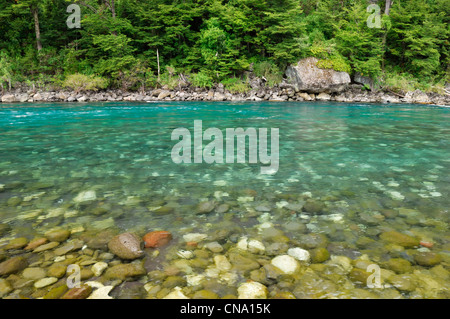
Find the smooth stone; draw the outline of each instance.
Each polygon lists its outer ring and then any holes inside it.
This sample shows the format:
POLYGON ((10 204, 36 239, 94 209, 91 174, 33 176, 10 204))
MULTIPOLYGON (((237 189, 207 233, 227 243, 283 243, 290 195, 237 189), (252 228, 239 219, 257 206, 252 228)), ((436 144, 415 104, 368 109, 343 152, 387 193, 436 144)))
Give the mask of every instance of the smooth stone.
POLYGON ((211 242, 204 245, 204 247, 208 249, 214 253, 219 253, 223 251, 223 247, 217 242, 211 242))
POLYGON ((292 248, 288 249, 287 254, 292 257, 300 261, 309 262, 310 262, 311 259, 310 254, 307 250, 297 247, 296 248, 292 248))
POLYGON ((91 286, 84 284, 79 287, 75 287, 68 290, 61 298, 62 299, 84 299, 88 298, 91 294, 93 290, 91 286))
POLYGON ((58 280, 58 278, 54 277, 46 277, 48 278, 43 278, 39 280, 34 283, 34 287, 38 289, 41 288, 51 285, 57 282, 58 280))
POLYGON ((24 237, 19 237, 21 238, 16 238, 11 240, 11 241, 3 248, 7 250, 12 249, 20 249, 24 247, 28 244, 28 239, 24 237))
POLYGON ((440 263, 442 260, 441 256, 439 254, 432 252, 419 252, 415 254, 414 255, 414 261, 418 264, 422 266, 429 267, 434 266, 440 263))
POLYGON ((230 208, 231 207, 227 204, 223 204, 219 205, 216 209, 216 211, 218 214, 222 214, 227 212, 230 208))
POLYGON ((120 264, 109 267, 103 275, 107 280, 114 279, 124 280, 131 277, 141 276, 146 274, 145 268, 143 267, 142 263, 132 263, 128 264, 120 264))
POLYGON ((215 209, 216 203, 215 201, 203 201, 205 202, 201 202, 197 205, 196 212, 198 214, 205 214, 209 213, 215 209))
POLYGON ((201 290, 197 291, 196 291, 193 296, 193 299, 219 299, 219 295, 216 293, 212 291, 204 289, 201 290))
POLYGON ((301 247, 309 249, 320 247, 326 247, 328 243, 328 239, 327 238, 324 234, 316 233, 309 233, 311 234, 307 234, 300 236, 299 242, 301 247))
POLYGON ((120 258, 123 259, 134 259, 143 257, 144 252, 141 248, 141 239, 134 234, 130 233, 124 233, 114 237, 109 241, 108 246, 109 250, 120 258))
POLYGON ((156 248, 161 247, 166 245, 170 242, 172 238, 172 234, 168 231, 154 231, 148 233, 143 237, 144 245, 147 248, 156 248))
POLYGON ((8 281, 5 279, 0 278, 0 298, 2 298, 6 295, 13 291, 13 288, 9 281, 8 281))
POLYGON ((153 211, 154 214, 163 215, 169 214, 173 213, 175 209, 173 207, 167 206, 163 206, 154 210, 153 211))
POLYGON ((113 299, 113 297, 109 296, 110 291, 115 287, 111 285, 108 286, 106 286, 100 287, 94 290, 90 296, 86 299, 113 299))
POLYGON ((200 233, 189 233, 184 235, 183 234, 183 238, 185 242, 200 242, 209 237, 208 236, 208 235, 200 233))
POLYGON ((43 278, 46 277, 46 270, 38 267, 31 267, 29 268, 25 268, 23 271, 22 276, 26 279, 34 280, 38 280, 43 278))
POLYGON ((345 256, 340 256, 332 255, 331 258, 331 260, 327 262, 327 264, 334 265, 338 266, 340 268, 346 273, 348 274, 352 269, 353 268, 351 259, 345 256))
POLYGON ((303 206, 303 211, 307 212, 308 213, 321 213, 325 207, 325 204, 322 202, 318 200, 310 199, 308 199, 303 206))
POLYGON ((180 276, 168 276, 164 281, 162 284, 162 287, 169 288, 173 288, 179 286, 185 286, 186 284, 186 280, 184 277, 180 276))
POLYGON ((384 241, 405 247, 414 247, 419 245, 419 240, 411 236, 395 231, 389 231, 381 233, 379 237, 384 241))
POLYGON ((265 247, 263 243, 257 240, 252 239, 254 240, 248 240, 247 248, 249 252, 257 254, 266 252, 265 251, 265 247))
POLYGON ((384 265, 384 267, 393 271, 397 273, 408 273, 412 271, 412 267, 411 263, 407 260, 402 258, 390 258, 384 265))
POLYGON ((310 253, 311 257, 311 261, 314 263, 321 263, 329 259, 330 258, 330 254, 326 248, 322 247, 320 247, 313 249, 310 253))
POLYGON ((192 251, 186 250, 180 250, 177 252, 177 256, 179 256, 181 258, 186 259, 190 259, 194 257, 194 253, 192 251))
POLYGON ((91 190, 89 191, 84 191, 79 193, 74 199, 75 202, 77 203, 81 203, 89 201, 92 201, 97 199, 96 192, 91 190))
POLYGON ((78 239, 73 239, 54 250, 55 255, 59 256, 64 255, 75 250, 78 250, 82 248, 84 244, 83 241, 82 241, 78 239))
POLYGON ((59 242, 49 242, 49 243, 41 245, 34 249, 33 252, 36 253, 41 252, 52 249, 58 246, 59 244, 59 242))
POLYGON ((228 260, 226 256, 222 255, 217 255, 215 256, 214 257, 214 261, 216 268, 220 270, 221 271, 227 271, 231 270, 232 266, 230 262, 228 260))
POLYGON ((32 240, 28 243, 28 245, 23 249, 28 250, 33 250, 42 245, 47 243, 48 241, 48 239, 46 238, 37 238, 32 240))
POLYGON ((190 299, 183 293, 181 288, 180 287, 176 287, 164 297, 162 298, 165 299, 190 299))
POLYGON ((15 273, 24 269, 28 266, 28 262, 27 259, 22 256, 18 256, 8 259, 0 264, 0 276, 5 275, 7 275, 15 273))
POLYGON ((70 233, 71 234, 69 230, 59 229, 56 229, 48 231, 43 235, 50 241, 59 242, 62 242, 66 240, 70 237, 70 233))
POLYGON ((96 262, 91 268, 91 269, 93 273, 96 277, 101 276, 104 270, 108 268, 108 264, 105 262, 96 262))
POLYGON ((66 273, 67 269, 67 266, 61 263, 54 263, 49 267, 47 271, 47 275, 50 277, 62 278, 66 273))
POLYGON ((68 291, 68 287, 65 285, 60 285, 62 286, 52 288, 46 295, 44 295, 43 299, 59 299, 68 291))
POLYGON ((297 260, 291 256, 287 255, 281 255, 276 257, 271 260, 271 264, 277 268, 285 274, 292 274, 299 270, 300 266, 297 260))
POLYGON ((240 271, 248 271, 259 268, 260 264, 256 261, 250 258, 244 256, 238 253, 233 252, 229 254, 229 260, 235 270, 240 271))
POLYGON ((260 283, 258 282, 252 281, 250 282, 243 283, 237 288, 238 294, 238 299, 267 299, 267 296, 268 292, 267 287, 260 283))
POLYGON ((247 237, 243 237, 237 242, 236 246, 238 249, 246 251, 248 247, 248 241, 247 237))
POLYGON ((350 280, 356 283, 366 285, 369 277, 372 273, 370 273, 362 269, 354 268, 350 271, 350 272, 348 276, 350 280))
POLYGON ((415 290, 417 286, 415 278, 410 274, 403 274, 399 275, 394 275, 389 278, 389 282, 397 289, 401 291, 407 292, 411 292, 415 290))

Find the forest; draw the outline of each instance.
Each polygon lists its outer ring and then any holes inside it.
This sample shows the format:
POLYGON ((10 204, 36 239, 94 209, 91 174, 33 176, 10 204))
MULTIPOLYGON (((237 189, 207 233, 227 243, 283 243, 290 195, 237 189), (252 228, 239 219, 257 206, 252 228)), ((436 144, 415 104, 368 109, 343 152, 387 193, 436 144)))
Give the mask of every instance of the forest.
POLYGON ((2 90, 12 89, 18 83, 40 88, 53 87, 73 87, 75 82, 94 88, 118 88, 126 90, 140 90, 162 86, 174 88, 182 81, 197 87, 207 88, 219 83, 233 91, 246 91, 250 74, 263 78, 269 87, 281 83, 286 66, 306 57, 318 57, 318 67, 345 71, 352 75, 358 72, 373 79, 383 87, 398 91, 420 89, 431 92, 440 92, 450 80, 450 8, 448 0, 382 0, 376 1, 358 0, 81 0, 0 0, 0 81, 2 90), (79 20, 76 10, 71 8, 79 8, 79 20))

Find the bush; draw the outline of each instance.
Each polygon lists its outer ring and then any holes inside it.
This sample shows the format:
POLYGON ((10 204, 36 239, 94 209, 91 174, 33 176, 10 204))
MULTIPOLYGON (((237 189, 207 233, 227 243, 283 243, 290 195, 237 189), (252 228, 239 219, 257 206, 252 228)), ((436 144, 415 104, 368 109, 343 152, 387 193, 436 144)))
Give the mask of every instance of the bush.
POLYGON ((210 76, 205 73, 201 71, 202 72, 200 72, 196 74, 192 74, 190 78, 190 81, 193 86, 203 88, 211 88, 213 85, 213 80, 210 76))
POLYGON ((263 62, 255 63, 253 67, 254 73, 257 77, 263 78, 266 80, 266 84, 270 87, 272 87, 277 84, 282 82, 283 77, 283 73, 275 63, 268 61, 261 61, 263 62))
POLYGON ((63 87, 73 89, 77 93, 84 91, 97 91, 98 89, 102 89, 107 88, 108 82, 105 78, 93 76, 94 75, 88 76, 80 73, 76 73, 68 76, 66 78, 63 82, 63 87))
POLYGON ((224 84, 225 89, 229 90, 232 93, 243 93, 247 92, 250 88, 248 84, 244 81, 238 78, 233 77, 222 81, 223 86, 224 84))

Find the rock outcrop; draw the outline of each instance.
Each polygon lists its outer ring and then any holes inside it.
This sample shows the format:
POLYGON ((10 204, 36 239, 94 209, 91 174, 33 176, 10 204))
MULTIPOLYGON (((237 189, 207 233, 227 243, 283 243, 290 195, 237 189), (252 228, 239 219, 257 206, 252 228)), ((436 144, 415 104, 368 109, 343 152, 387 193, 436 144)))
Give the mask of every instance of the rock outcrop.
POLYGON ((351 81, 349 74, 345 72, 340 72, 330 69, 321 69, 317 67, 318 58, 310 57, 301 60, 295 65, 288 66, 286 70, 286 75, 289 83, 293 85, 296 91, 306 91, 312 93, 332 93, 341 92, 345 90, 347 86, 351 81))

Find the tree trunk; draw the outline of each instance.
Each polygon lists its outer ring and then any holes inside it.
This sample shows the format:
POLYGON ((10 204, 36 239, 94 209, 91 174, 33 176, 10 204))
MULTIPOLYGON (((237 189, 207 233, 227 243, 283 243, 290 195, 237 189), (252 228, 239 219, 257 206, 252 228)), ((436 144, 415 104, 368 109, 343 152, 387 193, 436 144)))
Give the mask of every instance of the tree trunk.
POLYGON ((157 55, 157 59, 158 73, 158 83, 160 80, 160 67, 159 56, 159 52, 158 47, 156 51, 157 55))
POLYGON ((385 15, 389 16, 390 10, 391 6, 392 8, 393 0, 386 0, 385 7, 385 15))
POLYGON ((36 40, 37 49, 38 51, 42 50, 42 46, 41 42, 40 31, 39 19, 38 8, 34 6, 32 6, 31 9, 34 19, 35 30, 36 40))
POLYGON ((116 15, 115 6, 114 0, 112 0, 110 1, 111 5, 111 10, 113 19, 115 19, 116 15))
MULTIPOLYGON (((383 73, 385 69, 385 61, 384 57, 385 57, 386 48, 387 34, 388 30, 385 30, 384 35, 383 33, 382 44, 383 51, 382 56, 382 64, 381 66, 382 68, 383 73)), ((393 0, 386 0, 385 6, 385 10, 384 14, 389 17, 391 6, 392 8, 393 0)))

